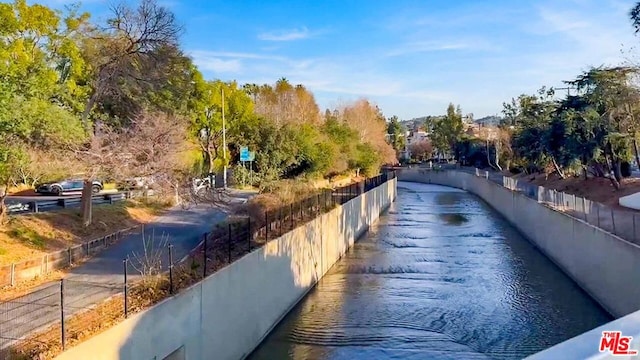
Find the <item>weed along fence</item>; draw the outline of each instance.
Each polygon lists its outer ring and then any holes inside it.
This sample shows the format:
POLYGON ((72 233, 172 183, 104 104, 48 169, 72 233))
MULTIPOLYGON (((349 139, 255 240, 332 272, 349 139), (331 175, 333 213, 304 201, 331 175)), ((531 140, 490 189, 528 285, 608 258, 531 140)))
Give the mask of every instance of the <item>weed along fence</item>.
POLYGON ((13 286, 17 283, 24 280, 29 280, 56 270, 64 269, 78 263, 117 242, 126 234, 138 227, 131 228, 122 230, 97 239, 62 250, 18 263, 14 263, 0 268, 0 287, 9 286, 13 286))
POLYGON ((351 185, 331 190, 324 190, 304 199, 267 212, 262 219, 252 221, 247 217, 233 218, 202 235, 202 242, 184 259, 175 259, 170 239, 145 241, 146 257, 123 259, 122 282, 110 284, 68 280, 62 280, 25 297, 0 304, 0 352, 30 357, 70 350, 60 355, 61 359, 95 358, 114 359, 164 358, 175 351, 185 351, 186 359, 214 358, 237 359, 251 351, 278 321, 313 285, 395 198, 395 173, 389 172, 351 185), (113 324, 118 324, 81 344, 91 335, 113 324), (208 339, 195 346, 190 342, 194 339, 208 339), (36 314, 39 320, 34 322, 29 314, 36 314))

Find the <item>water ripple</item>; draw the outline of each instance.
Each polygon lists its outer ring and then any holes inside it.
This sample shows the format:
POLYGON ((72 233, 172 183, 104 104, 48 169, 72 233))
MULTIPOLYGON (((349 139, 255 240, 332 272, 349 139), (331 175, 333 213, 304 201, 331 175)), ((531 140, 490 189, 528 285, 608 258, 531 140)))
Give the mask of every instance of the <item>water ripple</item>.
POLYGON ((610 317, 555 266, 482 202, 468 193, 432 185, 403 184, 394 204, 373 231, 358 242, 329 272, 316 287, 283 321, 250 358, 262 359, 520 359, 609 321, 610 317))

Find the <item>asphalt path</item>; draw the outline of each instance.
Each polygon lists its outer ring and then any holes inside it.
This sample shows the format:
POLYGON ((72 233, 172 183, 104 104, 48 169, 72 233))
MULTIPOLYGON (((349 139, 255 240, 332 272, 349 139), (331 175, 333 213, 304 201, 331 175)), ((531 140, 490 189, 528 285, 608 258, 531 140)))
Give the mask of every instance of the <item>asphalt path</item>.
MULTIPOLYGON (((81 265, 72 269, 65 278, 64 303, 66 317, 102 301, 122 291, 124 282, 123 259, 129 258, 128 281, 134 282, 141 277, 137 269, 145 247, 141 232, 129 235, 81 265)), ((185 210, 178 207, 172 209, 144 229, 147 249, 156 249, 169 243, 173 245, 174 262, 181 259, 197 246, 205 232, 211 231, 214 226, 225 219, 227 214, 220 209, 206 205, 198 205, 185 210)), ((51 325, 60 320, 60 282, 53 282, 42 285, 30 294, 0 304, 0 349, 6 348, 15 342, 38 330, 51 325)), ((233 202, 243 202, 252 195, 247 192, 232 192, 233 202)), ((162 251, 162 265, 165 270, 168 266, 168 251, 162 251)))

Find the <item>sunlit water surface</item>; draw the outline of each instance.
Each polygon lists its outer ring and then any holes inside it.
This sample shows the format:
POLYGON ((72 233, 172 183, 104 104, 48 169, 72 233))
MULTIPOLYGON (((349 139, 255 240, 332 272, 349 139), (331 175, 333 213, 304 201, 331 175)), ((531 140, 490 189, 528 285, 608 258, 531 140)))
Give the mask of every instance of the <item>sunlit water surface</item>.
POLYGON ((520 235, 499 215, 475 196, 462 191, 441 186, 400 182, 397 200, 367 235, 358 241, 352 250, 331 269, 318 285, 282 322, 252 355, 252 359, 520 359, 610 321, 610 317, 551 262, 520 235))

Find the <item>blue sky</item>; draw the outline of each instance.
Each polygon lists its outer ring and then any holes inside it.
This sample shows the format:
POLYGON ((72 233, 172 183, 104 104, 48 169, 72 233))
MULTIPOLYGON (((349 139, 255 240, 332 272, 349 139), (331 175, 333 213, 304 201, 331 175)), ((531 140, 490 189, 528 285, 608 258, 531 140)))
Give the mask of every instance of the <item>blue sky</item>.
MULTIPOLYGON (((165 0, 160 2, 173 10, 184 27, 183 47, 208 79, 236 80, 242 83, 272 83, 284 76, 293 83, 302 83, 314 93, 321 108, 334 107, 365 96, 379 105, 387 117, 395 114, 404 119, 444 112, 449 101, 461 105, 464 113, 473 113, 476 118, 501 112, 503 102, 522 93, 531 93, 543 85, 559 87, 590 66, 615 65, 640 59, 633 47, 640 42, 640 37, 635 37, 627 14, 635 1, 611 0, 468 1, 464 0, 383 1, 379 0, 278 1, 266 0, 189 1, 165 0)), ((89 0, 82 5, 99 20, 107 17, 109 1, 89 0)), ((57 6, 69 2, 64 0, 42 0, 44 4, 57 6)))

